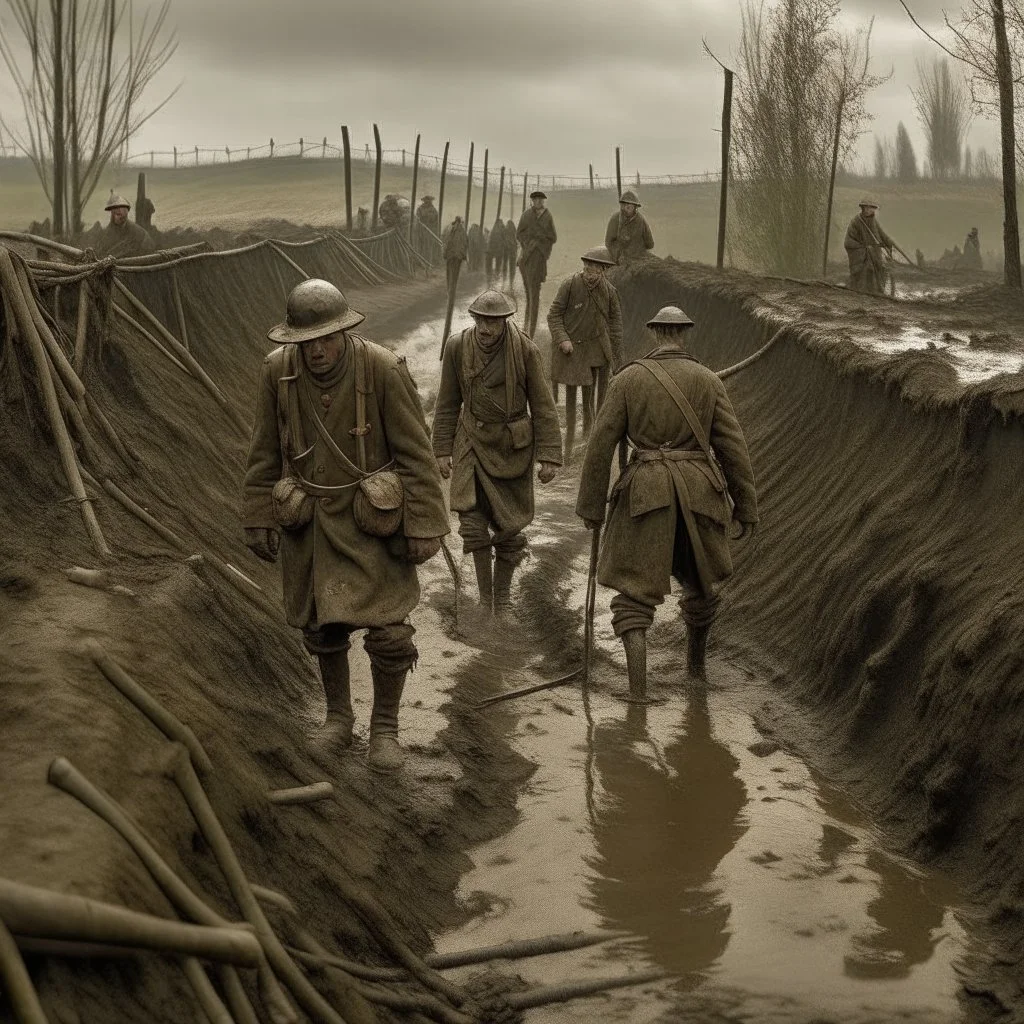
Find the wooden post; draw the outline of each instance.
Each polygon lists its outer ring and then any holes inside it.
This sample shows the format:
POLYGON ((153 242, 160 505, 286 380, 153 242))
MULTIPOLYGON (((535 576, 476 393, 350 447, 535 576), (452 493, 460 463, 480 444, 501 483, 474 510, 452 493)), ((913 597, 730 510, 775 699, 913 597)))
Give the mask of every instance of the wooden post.
MULTIPOLYGON (((731 139, 731 116, 733 81, 733 71, 724 68, 724 92, 722 116, 722 139, 720 203, 716 267, 722 268, 724 264, 728 201, 728 186, 731 139)), ((833 182, 834 180, 834 164, 833 166, 833 182)))
POLYGON ((304 138, 300 136, 299 142, 300 150, 299 155, 301 159, 304 154, 304 138))
POLYGON ((155 155, 154 151, 151 150, 150 157, 150 164, 151 168, 153 168, 155 164, 155 155))
POLYGON ((590 190, 594 190, 595 187, 594 178, 593 166, 591 162, 589 165, 589 180, 590 190))
POLYGON ((402 152, 402 167, 404 168, 406 165, 406 150, 404 147, 401 152, 402 152))
POLYGON ((505 177, 505 168, 503 165, 500 170, 499 188, 499 192, 496 218, 500 219, 501 217, 505 177))
POLYGON ((231 153, 230 148, 226 146, 225 149, 226 154, 227 158, 227 162, 230 163, 231 161, 231 153))
POLYGON ((148 227, 143 211, 145 207, 146 193, 146 176, 145 172, 139 172, 137 180, 137 191, 135 209, 135 222, 144 227, 148 227))
POLYGON ((443 214, 445 191, 445 187, 450 141, 446 141, 441 166, 439 191, 438 202, 438 209, 439 231, 443 232, 443 214))
POLYGON ((1004 259, 1004 285, 1018 290, 1022 289, 1022 276, 1017 196, 1017 181, 1014 113, 1015 109, 1013 69, 1007 35, 1004 0, 991 0, 996 54, 996 66, 999 96, 1004 217, 1003 225, 1004 259))
MULTIPOLYGON (((840 92, 837 108, 830 176, 825 216, 823 251, 822 258, 822 278, 827 277, 827 271, 831 224, 834 196, 834 190, 839 150, 841 141, 843 111, 846 97, 844 88, 840 92)), ((719 247, 719 267, 721 267, 725 236, 724 225, 724 210, 727 167, 727 155, 723 138, 723 208, 720 212, 719 247)), ((731 88, 731 73, 727 73, 727 95, 731 88)), ((725 122, 723 114, 723 134, 725 131, 725 122)))
POLYGON ((344 177, 346 212, 346 229, 351 232, 353 228, 352 205, 351 159, 349 133, 347 125, 341 127, 343 145, 344 177))
POLYGON ((380 198, 380 189, 382 162, 382 150, 380 132, 377 124, 375 122, 373 129, 376 151, 376 157, 372 215, 372 229, 376 229, 378 224, 378 210, 380 198))
POLYGON ((411 195, 410 212, 409 241, 412 245, 414 237, 414 229, 416 222, 416 205, 418 180, 419 160, 421 135, 417 133, 414 152, 414 162, 411 195))
POLYGON ((523 179, 522 206, 521 212, 525 212, 527 199, 528 181, 528 172, 524 172, 523 179))
POLYGON ((251 147, 247 147, 246 152, 246 158, 247 162, 250 159, 251 155, 251 147))
POLYGON ((178 166, 178 151, 177 146, 173 146, 173 165, 176 170, 178 166))
POLYGON ((198 168, 199 164, 199 150, 198 146, 195 146, 195 164, 198 168))
POLYGON ((471 199, 473 183, 474 142, 471 142, 469 156, 467 178, 467 189, 465 205, 465 225, 468 232, 470 221, 471 199))
POLYGON ((326 159, 327 137, 325 136, 322 143, 322 159, 326 159))
POLYGON ((481 229, 483 230, 485 223, 486 205, 488 185, 488 171, 489 149, 485 147, 485 152, 483 172, 483 186, 481 203, 480 222, 481 229))
POLYGON ((620 147, 615 147, 615 154, 616 176, 617 195, 621 197, 622 191, 621 162, 621 156, 620 147))

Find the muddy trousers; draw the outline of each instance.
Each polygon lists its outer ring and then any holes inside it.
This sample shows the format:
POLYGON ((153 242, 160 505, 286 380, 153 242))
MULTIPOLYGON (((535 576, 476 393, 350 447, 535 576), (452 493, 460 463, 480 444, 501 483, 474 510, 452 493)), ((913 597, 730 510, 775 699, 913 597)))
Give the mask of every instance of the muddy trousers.
MULTIPOLYGON (((680 513, 677 519, 671 574, 680 584, 682 591, 679 603, 683 620, 690 629, 707 631, 715 619, 721 598, 715 593, 706 594, 701 587, 684 521, 680 513)), ((635 629, 647 630, 651 626, 657 604, 649 604, 625 594, 618 593, 611 601, 612 623, 615 634, 620 637, 627 631, 635 629)))
POLYGON ((539 302, 542 282, 529 278, 524 274, 523 279, 526 302, 524 314, 523 329, 532 339, 535 335, 539 312, 539 302))
POLYGON ((463 541, 463 549, 466 555, 492 548, 496 560, 510 564, 513 568, 521 563, 527 554, 527 539, 521 531, 512 532, 501 530, 494 521, 494 513, 490 503, 480 485, 476 482, 476 505, 471 511, 459 512, 459 533, 463 541))
MULTIPOLYGON (((601 408, 607 391, 609 376, 607 366, 592 368, 594 384, 590 386, 581 386, 582 398, 582 423, 584 440, 589 436, 596 414, 601 408)), ((577 387, 572 385, 566 385, 566 424, 564 462, 569 463, 574 448, 576 431, 577 387)), ((558 384, 554 383, 553 392, 556 399, 558 384)))
MULTIPOLYGON (((412 639, 416 629, 409 623, 397 623, 384 626, 368 627, 363 645, 373 668, 388 673, 404 672, 413 668, 418 658, 418 651, 412 639)), ((341 623, 326 623, 303 630, 303 644, 311 654, 320 655, 348 652, 351 647, 351 634, 361 628, 341 623)))

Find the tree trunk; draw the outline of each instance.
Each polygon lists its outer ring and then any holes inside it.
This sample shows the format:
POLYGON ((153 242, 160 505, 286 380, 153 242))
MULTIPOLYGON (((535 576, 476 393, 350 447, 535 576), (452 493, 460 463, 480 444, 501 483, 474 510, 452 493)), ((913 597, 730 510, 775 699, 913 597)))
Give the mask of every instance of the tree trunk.
POLYGON ((731 136, 731 119, 733 80, 733 71, 724 68, 724 87, 722 125, 721 181, 717 255, 716 264, 719 269, 723 268, 724 264, 727 218, 729 167, 731 136))
POLYGON ((996 48, 996 67, 999 86, 1004 212, 1004 284, 1018 290, 1022 288, 1021 260, 1017 203, 1016 144, 1014 114, 1013 78, 1005 21, 1004 0, 992 0, 993 24, 996 48))
POLYGON ((65 64, 63 54, 64 32, 64 0, 50 0, 53 23, 53 201, 52 211, 54 236, 61 237, 65 230, 65 207, 67 176, 65 137, 65 64))
POLYGON ((835 130, 827 201, 825 215, 824 237, 822 263, 822 278, 827 277, 827 268, 835 182, 837 170, 838 155, 841 141, 841 134, 843 113, 846 97, 844 89, 840 94, 837 109, 835 130))

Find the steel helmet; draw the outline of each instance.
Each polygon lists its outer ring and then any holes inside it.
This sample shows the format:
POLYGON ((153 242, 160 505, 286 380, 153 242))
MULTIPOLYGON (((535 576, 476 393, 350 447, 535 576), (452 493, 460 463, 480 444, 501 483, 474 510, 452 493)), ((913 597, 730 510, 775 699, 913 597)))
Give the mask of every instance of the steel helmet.
POLYGON ((288 296, 285 322, 277 325, 268 332, 268 338, 276 343, 291 344, 301 343, 354 327, 366 318, 351 308, 342 292, 331 283, 320 279, 308 279, 297 285, 288 296))
POLYGON ((468 309, 470 313, 478 316, 506 318, 515 314, 515 309, 508 297, 499 291, 491 289, 484 292, 475 299, 468 309))
POLYGON ((582 254, 581 258, 583 261, 610 266, 615 266, 616 262, 611 256, 609 250, 604 246, 598 246, 589 249, 582 254))
POLYGON ((620 203, 627 203, 639 207, 642 205, 639 200, 637 193, 633 190, 626 190, 620 195, 619 200, 620 203))
POLYGON ((122 207, 127 209, 131 209, 131 203, 119 195, 112 193, 104 209, 108 211, 117 208, 122 207))
POLYGON ((862 208, 869 207, 873 208, 878 209, 879 205, 877 201, 869 197, 865 197, 860 201, 859 206, 862 208))
POLYGON ((647 322, 646 327, 664 326, 692 327, 696 325, 679 306, 666 306, 661 308, 655 316, 647 322))
POLYGON ((546 193, 541 190, 536 190, 530 193, 530 199, 537 198, 547 199, 546 193))

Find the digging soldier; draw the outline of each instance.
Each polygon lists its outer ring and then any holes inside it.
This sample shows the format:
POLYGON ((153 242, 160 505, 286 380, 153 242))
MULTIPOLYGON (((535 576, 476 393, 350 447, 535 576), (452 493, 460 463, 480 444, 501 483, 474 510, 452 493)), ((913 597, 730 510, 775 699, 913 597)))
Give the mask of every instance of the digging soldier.
POLYGON ((247 544, 258 557, 273 562, 281 554, 286 615, 289 624, 302 630, 305 648, 317 657, 327 703, 327 720, 315 739, 322 749, 340 751, 351 746, 354 717, 351 703, 348 653, 352 632, 366 629, 364 645, 371 663, 373 694, 368 763, 376 771, 392 771, 401 765, 403 754, 397 740, 399 707, 407 675, 418 658, 408 617, 420 599, 416 567, 434 555, 449 527, 441 486, 417 392, 404 360, 351 332, 365 317, 350 308, 341 291, 326 281, 311 279, 298 284, 288 296, 286 320, 267 334, 279 346, 264 359, 257 394, 255 420, 243 488, 243 521, 247 544))
POLYGON ((619 202, 619 212, 611 217, 606 232, 605 245, 618 265, 624 265, 648 254, 654 247, 653 233, 644 215, 639 212, 641 204, 635 191, 627 190, 621 194, 619 202))
POLYGON ((520 248, 518 264, 522 274, 526 299, 524 326, 527 334, 534 337, 539 311, 539 302, 541 286, 546 279, 547 263, 557 236, 552 216, 545 206, 546 195, 543 191, 537 190, 530 194, 531 207, 523 211, 517 230, 517 238, 520 248))
POLYGON ((554 386, 565 385, 566 399, 566 424, 564 465, 571 463, 576 429, 576 387, 582 388, 584 439, 589 436, 595 412, 603 403, 609 382, 609 369, 614 372, 622 363, 622 314, 618 292, 606 278, 606 269, 615 263, 604 246, 587 250, 582 256, 583 269, 562 282, 549 310, 547 320, 551 335, 551 380, 554 386))
POLYGON ((517 230, 515 222, 510 218, 505 225, 505 272, 507 284, 506 286, 509 294, 514 294, 515 285, 516 263, 518 251, 517 230))
POLYGON ((485 261, 487 286, 489 289, 501 284, 502 268, 505 252, 505 226, 499 215, 495 220, 488 237, 485 261))
POLYGON ((442 252, 446 267, 447 292, 451 296, 459 275, 460 264, 467 259, 469 245, 467 232, 461 216, 456 216, 453 222, 445 229, 442 248, 442 252))
POLYGON ((110 220, 94 249, 97 256, 123 258, 147 254, 155 251, 155 246, 150 235, 144 228, 128 219, 128 214, 131 204, 121 196, 112 193, 104 209, 110 212, 110 220))
POLYGON ((891 261, 894 243, 881 226, 876 217, 878 205, 874 200, 866 198, 860 202, 860 213, 852 219, 847 231, 844 244, 849 260, 850 289, 875 294, 884 294, 887 275, 883 248, 891 261))
POLYGON ((590 530, 602 527, 607 499, 610 511, 599 562, 598 581, 618 592, 611 602, 614 630, 624 643, 629 677, 629 700, 646 702, 646 633, 675 576, 683 589, 680 604, 688 635, 687 666, 691 676, 704 680, 706 640, 719 603, 716 587, 733 573, 728 529, 734 520, 740 526, 739 538, 748 539, 758 519, 754 479, 743 434, 721 379, 682 348, 683 337, 693 323, 679 307, 667 306, 648 323, 659 345, 643 359, 626 365, 610 382, 607 398, 597 417, 586 453, 576 511, 590 530), (606 500, 610 462, 620 442, 628 436, 634 447, 630 460, 606 500))
POLYGON ((433 423, 433 448, 442 477, 451 478, 451 508, 459 514, 464 550, 473 555, 482 608, 500 614, 508 612, 513 572, 527 554, 527 540, 522 532, 534 518, 534 489, 532 466, 539 461, 538 479, 544 484, 553 480, 561 461, 561 439, 556 410, 543 371, 539 353, 531 339, 510 320, 515 309, 501 292, 485 291, 468 307, 475 325, 449 337, 444 351, 441 379, 433 423))

